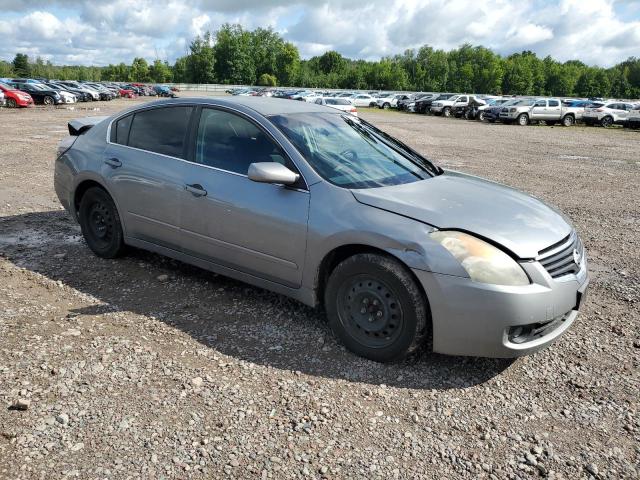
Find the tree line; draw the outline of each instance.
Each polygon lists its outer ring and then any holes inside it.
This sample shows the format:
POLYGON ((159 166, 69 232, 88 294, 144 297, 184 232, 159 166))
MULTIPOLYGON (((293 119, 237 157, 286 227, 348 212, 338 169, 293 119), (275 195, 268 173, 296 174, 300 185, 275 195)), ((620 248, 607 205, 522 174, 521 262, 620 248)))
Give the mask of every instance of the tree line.
POLYGON ((301 59, 297 48, 271 29, 260 28, 250 31, 239 25, 224 24, 219 30, 196 37, 189 45, 188 52, 173 64, 157 59, 150 63, 143 58, 134 58, 130 66, 124 63, 103 67, 81 66, 58 66, 37 57, 33 62, 25 54, 17 54, 12 62, 0 61, 0 77, 20 76, 65 79, 142 82, 209 83, 375 90, 398 90, 529 95, 640 98, 640 59, 632 57, 610 68, 591 66, 577 60, 559 62, 549 56, 542 59, 529 50, 502 57, 486 47, 465 44, 456 49, 446 51, 426 45, 416 50, 410 48, 401 54, 382 58, 378 61, 352 60, 333 50, 306 60, 301 59))

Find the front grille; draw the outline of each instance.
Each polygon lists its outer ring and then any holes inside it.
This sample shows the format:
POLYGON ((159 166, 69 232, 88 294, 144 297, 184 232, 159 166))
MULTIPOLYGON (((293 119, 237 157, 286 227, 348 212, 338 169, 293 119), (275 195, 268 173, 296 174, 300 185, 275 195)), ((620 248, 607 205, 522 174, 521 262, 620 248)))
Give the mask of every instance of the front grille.
POLYGON ((552 278, 558 278, 566 275, 578 273, 584 256, 584 248, 580 239, 574 230, 572 233, 559 242, 540 251, 536 259, 547 271, 552 278))

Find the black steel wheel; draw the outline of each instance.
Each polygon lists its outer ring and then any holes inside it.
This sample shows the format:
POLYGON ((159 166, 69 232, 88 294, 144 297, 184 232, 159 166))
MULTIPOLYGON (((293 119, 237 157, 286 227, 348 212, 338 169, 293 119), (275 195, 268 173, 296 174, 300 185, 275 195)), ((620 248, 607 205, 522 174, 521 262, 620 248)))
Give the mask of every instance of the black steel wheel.
POLYGON ((104 258, 114 258, 120 255, 124 249, 123 234, 119 216, 115 204, 106 191, 97 187, 92 187, 85 192, 80 202, 79 215, 79 221, 83 235, 88 246, 97 255, 104 258))
POLYGON ((376 254, 359 254, 345 260, 336 267, 330 276, 325 293, 325 305, 330 325, 334 333, 348 349, 357 354, 375 361, 386 362, 397 360, 416 350, 420 346, 430 330, 431 323, 427 301, 410 272, 394 258, 376 254))

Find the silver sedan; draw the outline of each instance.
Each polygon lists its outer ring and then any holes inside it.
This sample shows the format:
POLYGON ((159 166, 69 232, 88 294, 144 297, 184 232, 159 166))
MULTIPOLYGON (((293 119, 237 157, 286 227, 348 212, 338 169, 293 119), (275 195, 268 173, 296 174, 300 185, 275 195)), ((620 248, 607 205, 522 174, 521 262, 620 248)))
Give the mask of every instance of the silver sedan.
POLYGON ((394 361, 414 351, 423 343, 443 354, 501 357, 515 357, 542 349, 562 335, 575 321, 588 285, 586 254, 578 235, 564 215, 539 200, 499 184, 453 171, 445 171, 409 147, 365 121, 330 108, 309 103, 258 97, 165 100, 138 106, 108 118, 87 118, 69 122, 71 136, 61 142, 55 167, 55 189, 62 204, 79 222, 88 247, 99 257, 114 258, 131 246, 146 249, 325 308, 332 331, 352 352, 377 361, 394 361))

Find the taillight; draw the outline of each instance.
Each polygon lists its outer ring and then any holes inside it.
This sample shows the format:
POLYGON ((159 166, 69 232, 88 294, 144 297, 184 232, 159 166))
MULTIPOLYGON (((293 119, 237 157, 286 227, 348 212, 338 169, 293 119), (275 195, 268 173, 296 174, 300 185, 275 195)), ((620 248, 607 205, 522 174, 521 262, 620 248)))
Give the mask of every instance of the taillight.
POLYGON ((605 110, 601 108, 599 108, 594 110, 597 112, 602 112, 605 110))
POLYGON ((352 108, 351 110, 350 108, 350 113, 357 113, 357 109, 356 108, 352 108))

